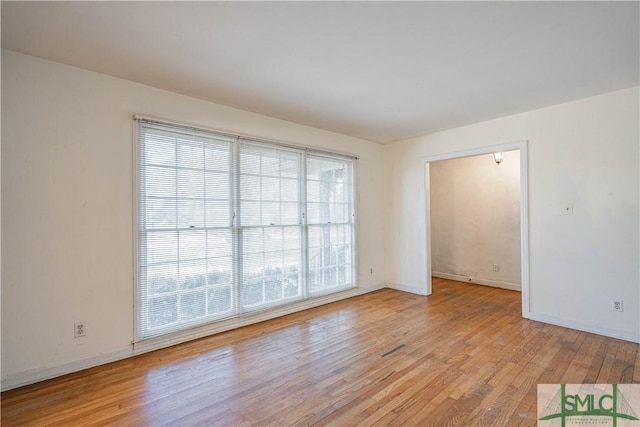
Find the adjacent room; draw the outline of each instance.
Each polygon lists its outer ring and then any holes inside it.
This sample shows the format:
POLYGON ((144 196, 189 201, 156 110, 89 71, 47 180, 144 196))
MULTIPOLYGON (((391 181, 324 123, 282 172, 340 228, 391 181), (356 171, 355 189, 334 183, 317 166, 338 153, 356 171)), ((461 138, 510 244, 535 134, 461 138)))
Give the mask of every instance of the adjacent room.
MULTIPOLYGON (((1 421, 5 426, 74 425, 270 425, 545 426, 553 417, 575 415, 553 412, 553 402, 540 402, 541 384, 565 391, 564 384, 602 384, 633 401, 640 379, 640 2, 125 2, 1 2, 1 421)), ((640 411, 627 404, 618 411, 640 419, 640 411)))
POLYGON ((429 162, 427 174, 429 181, 425 198, 429 200, 427 214, 429 218, 430 256, 431 274, 427 276, 498 287, 517 291, 521 291, 521 236, 523 232, 521 220, 520 154, 518 150, 429 162))

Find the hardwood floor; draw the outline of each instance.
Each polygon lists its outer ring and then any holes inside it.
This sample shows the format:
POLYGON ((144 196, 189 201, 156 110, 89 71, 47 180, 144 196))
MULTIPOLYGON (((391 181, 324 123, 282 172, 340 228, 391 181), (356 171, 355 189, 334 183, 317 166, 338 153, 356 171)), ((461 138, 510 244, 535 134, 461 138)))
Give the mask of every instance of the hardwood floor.
POLYGON ((536 426, 536 384, 541 383, 640 383, 640 352, 637 344, 522 319, 520 315, 520 293, 434 278, 434 295, 423 297, 387 289, 310 310, 3 393, 2 400, 2 426, 51 425, 67 426, 88 425, 213 425, 230 426, 253 425, 268 426, 303 425, 334 426, 402 425, 413 426, 536 426))

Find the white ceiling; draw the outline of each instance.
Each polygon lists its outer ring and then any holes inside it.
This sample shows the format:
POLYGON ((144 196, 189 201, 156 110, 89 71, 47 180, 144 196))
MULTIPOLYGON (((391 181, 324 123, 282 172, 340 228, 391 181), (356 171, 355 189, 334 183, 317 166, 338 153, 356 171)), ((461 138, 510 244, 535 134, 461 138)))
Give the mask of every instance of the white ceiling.
POLYGON ((383 143, 639 85, 639 2, 10 2, 2 1, 2 47, 277 118, 383 143))

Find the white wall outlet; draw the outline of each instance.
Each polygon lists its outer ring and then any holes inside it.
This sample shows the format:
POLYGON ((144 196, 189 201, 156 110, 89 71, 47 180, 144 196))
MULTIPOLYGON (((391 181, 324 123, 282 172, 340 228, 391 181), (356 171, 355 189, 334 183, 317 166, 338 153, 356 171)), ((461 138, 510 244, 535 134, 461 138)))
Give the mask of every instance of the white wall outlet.
POLYGON ((500 270, 500 265, 497 264, 493 264, 492 270, 494 271, 492 272, 499 272, 500 270))
POLYGON ((75 338, 84 337, 86 336, 86 327, 85 322, 78 322, 74 324, 74 336, 75 338))
POLYGON ((611 300, 611 310, 617 312, 623 312, 623 302, 622 300, 618 300, 615 299, 611 300))
POLYGON ((563 209, 563 213, 566 215, 573 215, 574 211, 573 208, 573 204, 572 202, 568 202, 564 205, 563 209))

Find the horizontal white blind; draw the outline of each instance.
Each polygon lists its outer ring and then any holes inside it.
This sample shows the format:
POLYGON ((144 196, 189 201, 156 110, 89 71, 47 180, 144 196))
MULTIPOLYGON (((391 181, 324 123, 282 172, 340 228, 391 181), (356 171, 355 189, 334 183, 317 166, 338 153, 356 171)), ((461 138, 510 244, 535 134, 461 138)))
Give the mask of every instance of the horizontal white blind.
POLYGON ((353 271, 353 185, 352 161, 314 155, 308 155, 306 159, 307 212, 308 218, 308 269, 310 294, 326 293, 338 289, 352 287, 354 282, 353 271))
POLYGON ((232 252, 232 156, 233 138, 153 124, 141 123, 139 130, 138 254, 139 328, 144 337, 167 332, 207 320, 234 315, 232 252))
POLYGON ((300 194, 301 168, 302 153, 242 140, 240 144, 239 156, 240 170, 240 209, 239 232, 241 239, 241 269, 242 279, 240 285, 243 311, 254 310, 302 298, 302 208, 300 194))
POLYGON ((171 125, 139 120, 137 150, 137 308, 138 340, 258 310, 262 310, 294 301, 355 286, 354 257, 354 176, 352 159, 328 154, 308 153, 304 150, 171 125))

